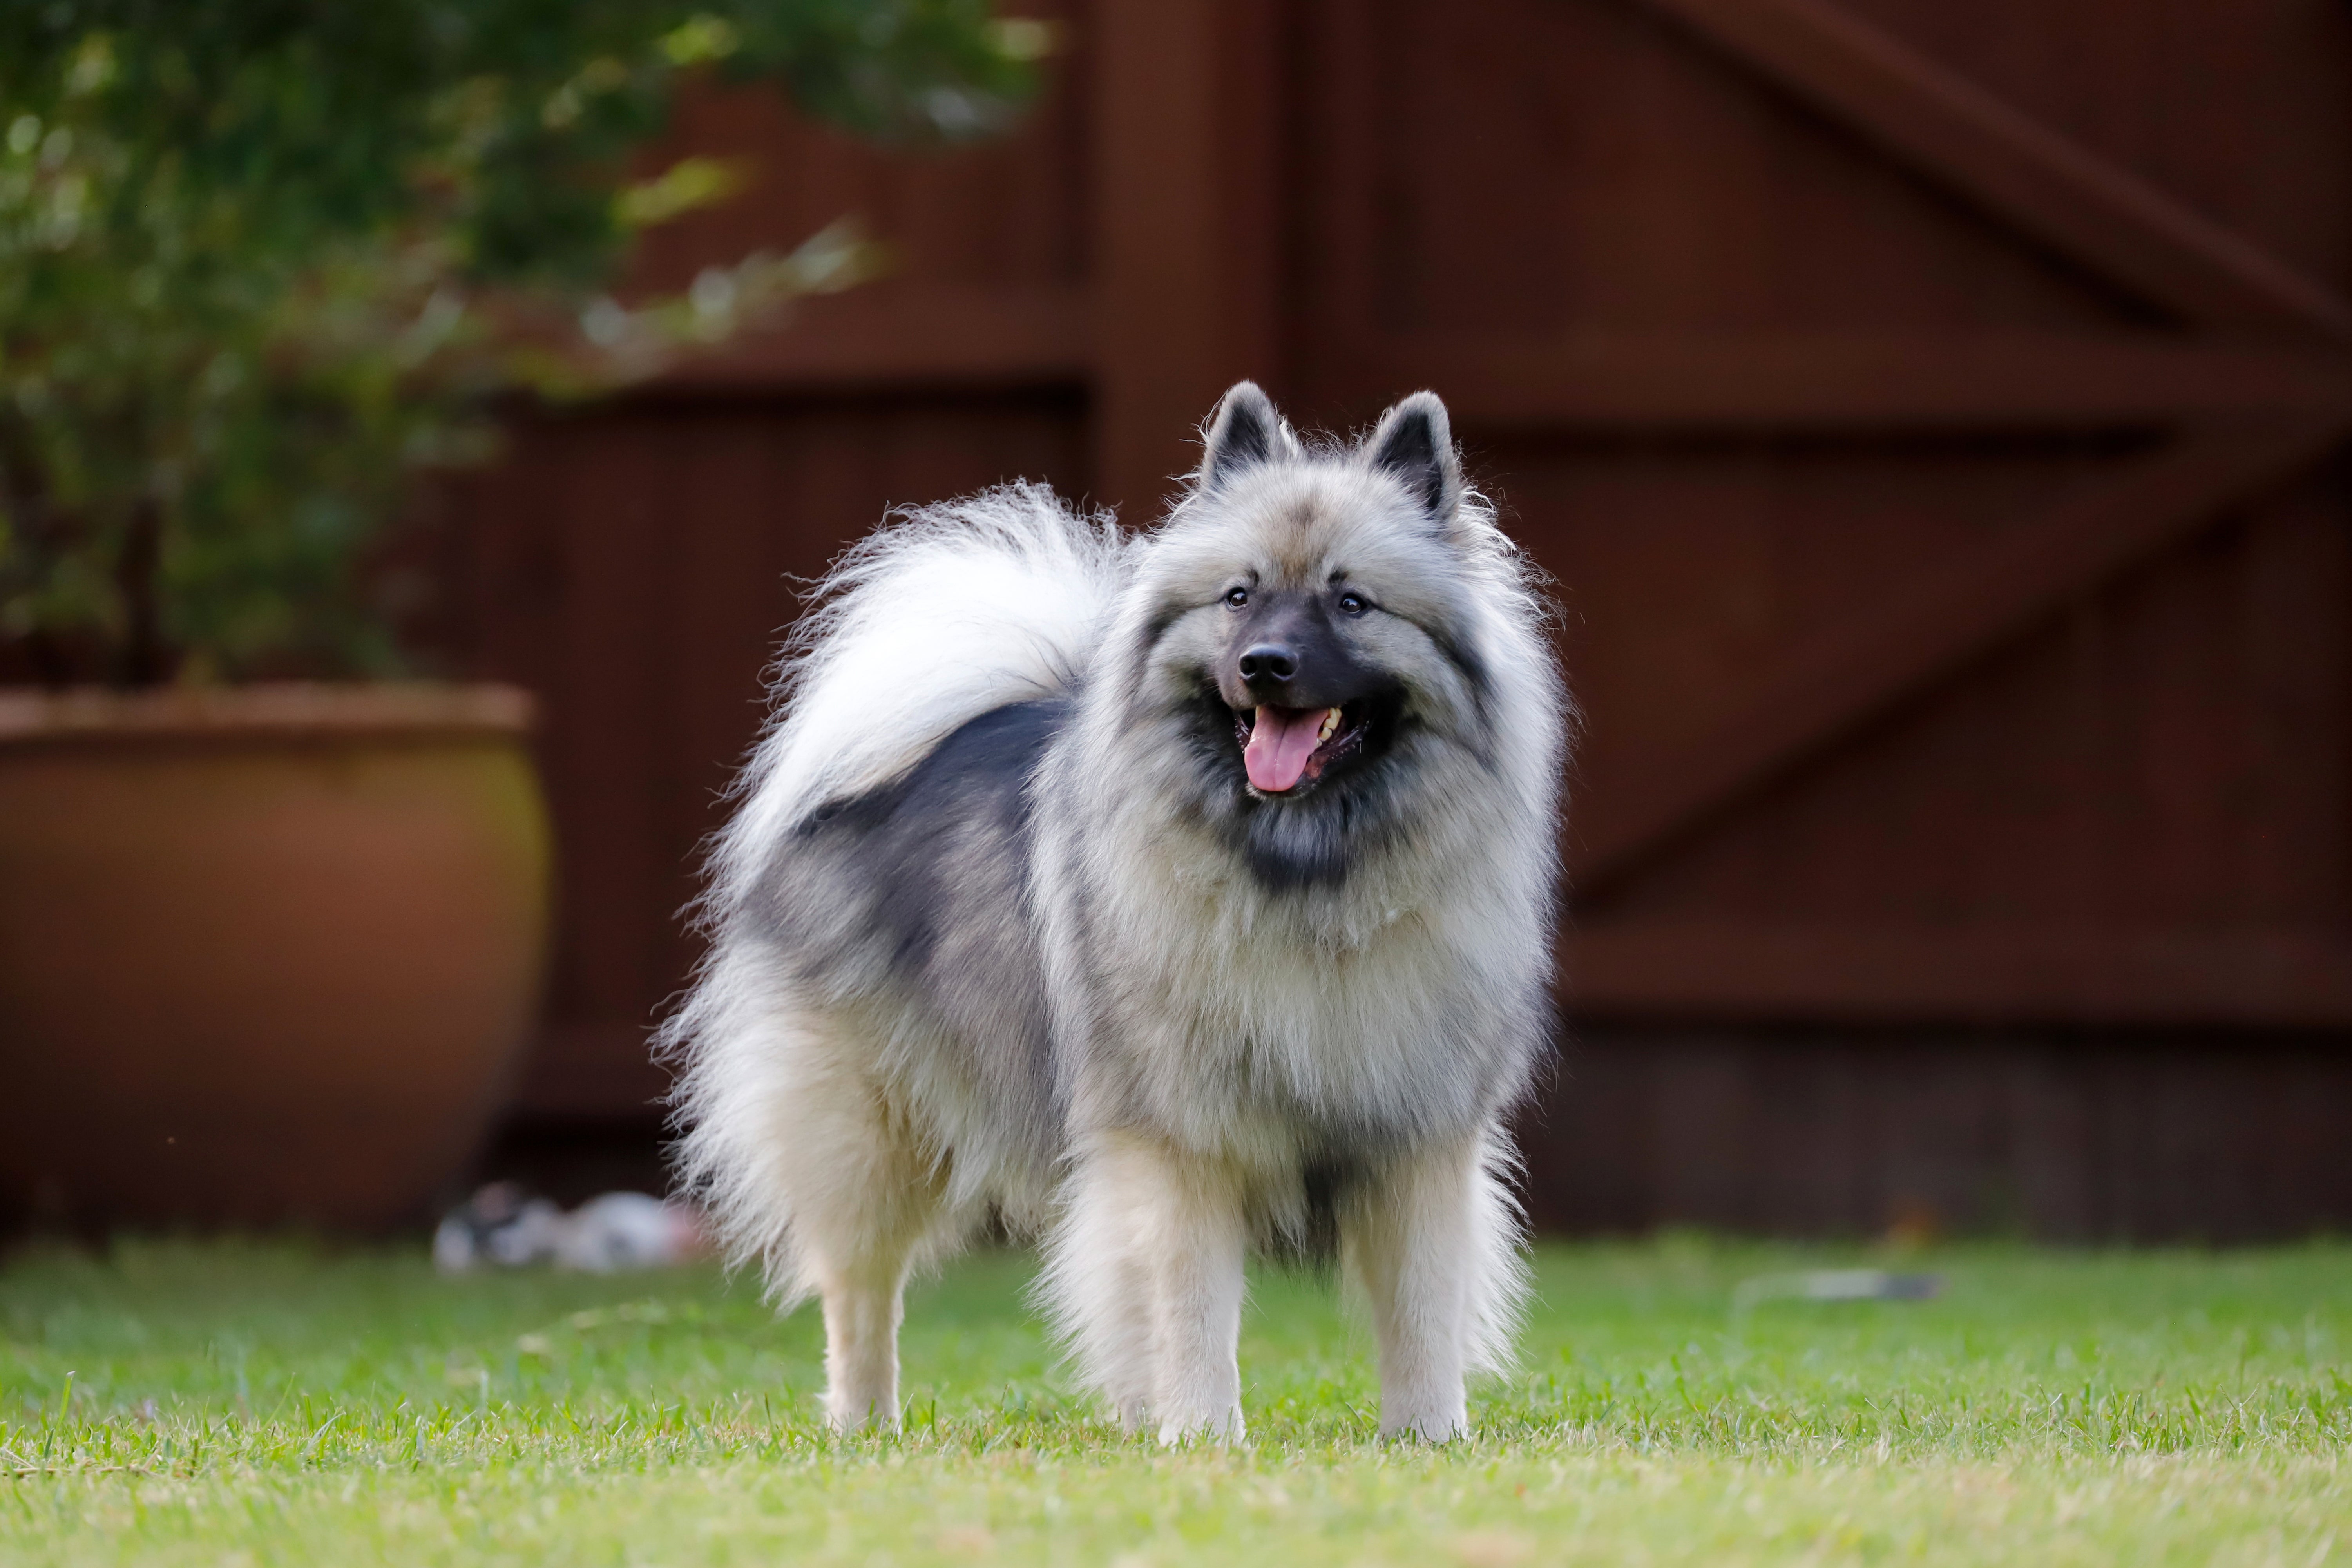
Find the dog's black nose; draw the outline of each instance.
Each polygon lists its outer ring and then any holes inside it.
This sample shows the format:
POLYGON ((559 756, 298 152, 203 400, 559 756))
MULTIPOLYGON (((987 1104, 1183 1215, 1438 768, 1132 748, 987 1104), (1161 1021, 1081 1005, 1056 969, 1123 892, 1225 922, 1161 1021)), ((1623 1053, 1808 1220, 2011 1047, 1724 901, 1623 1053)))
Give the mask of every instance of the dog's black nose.
POLYGON ((1286 682, 1296 678, 1299 668, 1299 659, 1296 649, 1285 645, 1270 643, 1254 646, 1240 655, 1237 669, 1244 681, 1286 682))

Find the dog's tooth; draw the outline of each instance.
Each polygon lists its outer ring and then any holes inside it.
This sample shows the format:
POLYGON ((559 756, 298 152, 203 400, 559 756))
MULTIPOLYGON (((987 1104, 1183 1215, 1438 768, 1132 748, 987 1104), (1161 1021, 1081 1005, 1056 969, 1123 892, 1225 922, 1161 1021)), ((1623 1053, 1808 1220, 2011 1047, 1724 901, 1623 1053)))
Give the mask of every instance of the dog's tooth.
POLYGON ((1318 732, 1318 742, 1328 742, 1338 730, 1341 721, 1341 710, 1336 707, 1328 710, 1318 732))

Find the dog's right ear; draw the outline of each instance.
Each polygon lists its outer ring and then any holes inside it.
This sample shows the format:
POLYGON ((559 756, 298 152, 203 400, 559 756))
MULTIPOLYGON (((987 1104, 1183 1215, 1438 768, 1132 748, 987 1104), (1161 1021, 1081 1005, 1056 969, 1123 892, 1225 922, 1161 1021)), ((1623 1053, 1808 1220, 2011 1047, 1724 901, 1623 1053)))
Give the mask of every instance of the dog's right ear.
POLYGON ((1197 489, 1204 493, 1216 489, 1247 468, 1284 457, 1298 457, 1301 448, 1265 393, 1252 381, 1239 382, 1223 396, 1206 428, 1205 453, 1197 475, 1197 489))

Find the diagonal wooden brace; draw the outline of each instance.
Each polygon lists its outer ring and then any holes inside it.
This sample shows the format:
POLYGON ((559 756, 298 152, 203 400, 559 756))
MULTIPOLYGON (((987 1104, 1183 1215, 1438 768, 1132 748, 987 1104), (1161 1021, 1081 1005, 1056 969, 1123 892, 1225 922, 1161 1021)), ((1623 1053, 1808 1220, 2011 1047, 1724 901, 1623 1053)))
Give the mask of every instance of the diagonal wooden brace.
POLYGON ((1633 866, 1854 728, 2042 619, 2126 568, 2212 521, 2220 512, 2322 457, 2352 426, 2352 410, 2333 410, 2252 428, 2224 427, 2192 433, 2087 493, 2075 494, 1963 557, 1938 563, 1910 587, 1802 646, 1749 691, 1736 716, 1692 740, 1592 767, 1585 813, 1571 816, 1569 861, 1577 899, 1587 902, 1633 866))
POLYGON ((1649 4, 1817 110, 1849 124, 1916 168, 2068 257, 2198 325, 2301 332, 2352 342, 2352 304, 2260 248, 1900 41, 1823 0, 1647 0, 1649 4))

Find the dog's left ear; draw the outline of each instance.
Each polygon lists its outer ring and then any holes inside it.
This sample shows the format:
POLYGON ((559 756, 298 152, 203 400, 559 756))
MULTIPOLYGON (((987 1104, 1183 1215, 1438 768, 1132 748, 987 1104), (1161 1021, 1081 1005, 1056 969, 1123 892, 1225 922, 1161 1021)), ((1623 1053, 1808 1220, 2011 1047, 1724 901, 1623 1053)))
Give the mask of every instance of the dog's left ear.
POLYGON ((1394 474, 1442 529, 1452 528, 1463 492, 1461 464, 1451 437, 1449 416, 1441 400, 1433 393, 1420 391, 1389 408, 1361 448, 1361 459, 1368 467, 1394 474))

